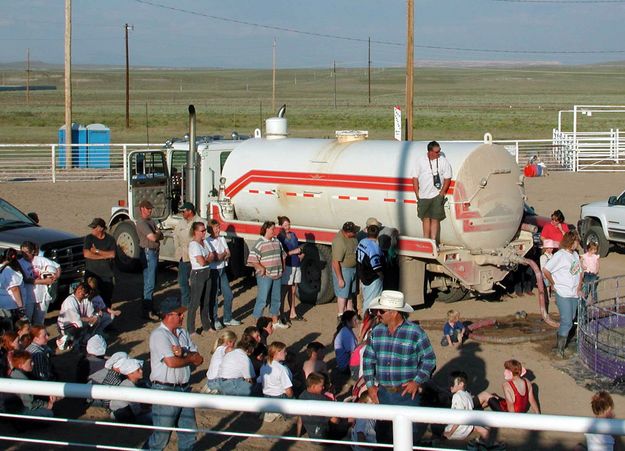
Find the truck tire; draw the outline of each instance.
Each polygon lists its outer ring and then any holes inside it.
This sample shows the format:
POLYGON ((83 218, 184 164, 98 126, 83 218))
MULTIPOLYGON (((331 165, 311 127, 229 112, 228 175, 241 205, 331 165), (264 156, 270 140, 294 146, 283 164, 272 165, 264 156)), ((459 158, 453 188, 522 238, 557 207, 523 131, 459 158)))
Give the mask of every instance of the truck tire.
POLYGON ((603 230, 601 226, 597 224, 592 224, 588 229, 583 239, 583 246, 585 250, 589 243, 593 242, 597 243, 598 247, 598 253, 601 258, 605 258, 609 252, 610 244, 604 235, 603 230))
POLYGON ((140 268, 140 255, 139 238, 134 223, 128 220, 125 220, 116 224, 112 231, 113 236, 116 242, 116 262, 117 268, 124 272, 137 272, 140 268))
POLYGON ((460 287, 450 287, 447 291, 437 290, 435 300, 437 302, 451 303, 458 302, 464 299, 468 296, 469 292, 466 288, 460 287))
POLYGON ((332 280, 331 253, 330 247, 325 245, 317 245, 309 243, 303 247, 304 257, 301 263, 301 270, 302 276, 301 281, 298 287, 298 294, 301 301, 308 304, 325 304, 331 302, 334 298, 334 292, 332 280))

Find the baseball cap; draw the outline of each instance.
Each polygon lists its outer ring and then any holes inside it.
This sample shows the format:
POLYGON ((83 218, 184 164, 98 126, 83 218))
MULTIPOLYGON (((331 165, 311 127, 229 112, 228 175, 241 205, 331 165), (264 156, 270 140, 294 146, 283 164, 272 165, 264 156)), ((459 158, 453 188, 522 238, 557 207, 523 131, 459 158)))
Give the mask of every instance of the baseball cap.
POLYGON ((373 217, 369 217, 366 221, 366 227, 368 227, 371 225, 375 225, 379 227, 382 227, 382 223, 380 221, 373 217))
POLYGON ((146 200, 142 200, 139 204, 139 208, 143 208, 152 209, 154 208, 153 204, 150 201, 146 200))
POLYGON ((344 232, 353 233, 357 233, 360 229, 360 227, 356 225, 351 221, 350 221, 343 223, 342 229, 344 232))
POLYGON ((176 297, 167 297, 160 303, 160 307, 159 309, 161 314, 164 315, 175 312, 180 313, 186 312, 187 308, 181 305, 180 299, 176 297))
POLYGON ((130 358, 126 358, 119 361, 116 367, 122 375, 126 375, 126 376, 143 367, 143 361, 141 360, 130 358))
POLYGON ((195 206, 190 202, 185 202, 181 205, 180 209, 181 211, 184 210, 190 210, 195 212, 195 206))
POLYGON ((88 227, 92 228, 99 227, 106 228, 106 222, 101 218, 96 218, 98 217, 94 218, 88 226, 88 227))
POLYGON ((99 356, 103 356, 106 352, 107 344, 104 338, 100 335, 94 335, 89 339, 87 343, 86 348, 87 353, 92 355, 99 356))

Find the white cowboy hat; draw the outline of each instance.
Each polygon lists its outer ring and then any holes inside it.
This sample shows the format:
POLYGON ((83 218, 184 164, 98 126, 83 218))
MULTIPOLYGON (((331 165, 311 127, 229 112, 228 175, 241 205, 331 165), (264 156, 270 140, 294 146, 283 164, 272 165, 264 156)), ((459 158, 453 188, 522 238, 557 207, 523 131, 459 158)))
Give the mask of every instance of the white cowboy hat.
POLYGON ((395 310, 401 312, 409 313, 414 311, 412 307, 405 302, 403 293, 398 291, 386 290, 381 292, 380 296, 373 299, 367 309, 395 310))

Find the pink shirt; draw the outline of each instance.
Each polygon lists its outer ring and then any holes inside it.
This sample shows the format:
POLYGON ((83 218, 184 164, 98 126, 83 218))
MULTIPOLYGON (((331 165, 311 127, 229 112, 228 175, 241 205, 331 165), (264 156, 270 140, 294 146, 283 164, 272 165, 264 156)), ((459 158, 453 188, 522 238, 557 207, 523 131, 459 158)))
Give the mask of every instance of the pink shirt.
POLYGON ((582 268, 583 268, 585 272, 597 274, 599 269, 599 258, 600 258, 598 254, 594 254, 584 253, 581 257, 582 268))

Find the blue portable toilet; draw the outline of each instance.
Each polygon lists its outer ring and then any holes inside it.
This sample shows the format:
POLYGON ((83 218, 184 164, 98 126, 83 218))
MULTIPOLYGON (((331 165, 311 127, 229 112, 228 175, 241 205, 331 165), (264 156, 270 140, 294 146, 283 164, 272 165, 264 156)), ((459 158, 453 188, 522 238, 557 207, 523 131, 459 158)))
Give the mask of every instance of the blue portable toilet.
MULTIPOLYGON (((84 126, 76 123, 72 123, 72 162, 71 167, 76 168, 86 168, 88 163, 87 158, 87 147, 84 145, 87 144, 87 131, 84 126)), ((58 131, 59 146, 58 157, 58 167, 64 169, 66 164, 65 157, 66 146, 64 146, 65 142, 65 124, 58 131)))
POLYGON ((91 144, 88 148, 88 168, 110 168, 110 129, 102 124, 90 124, 86 126, 88 144, 91 144))

